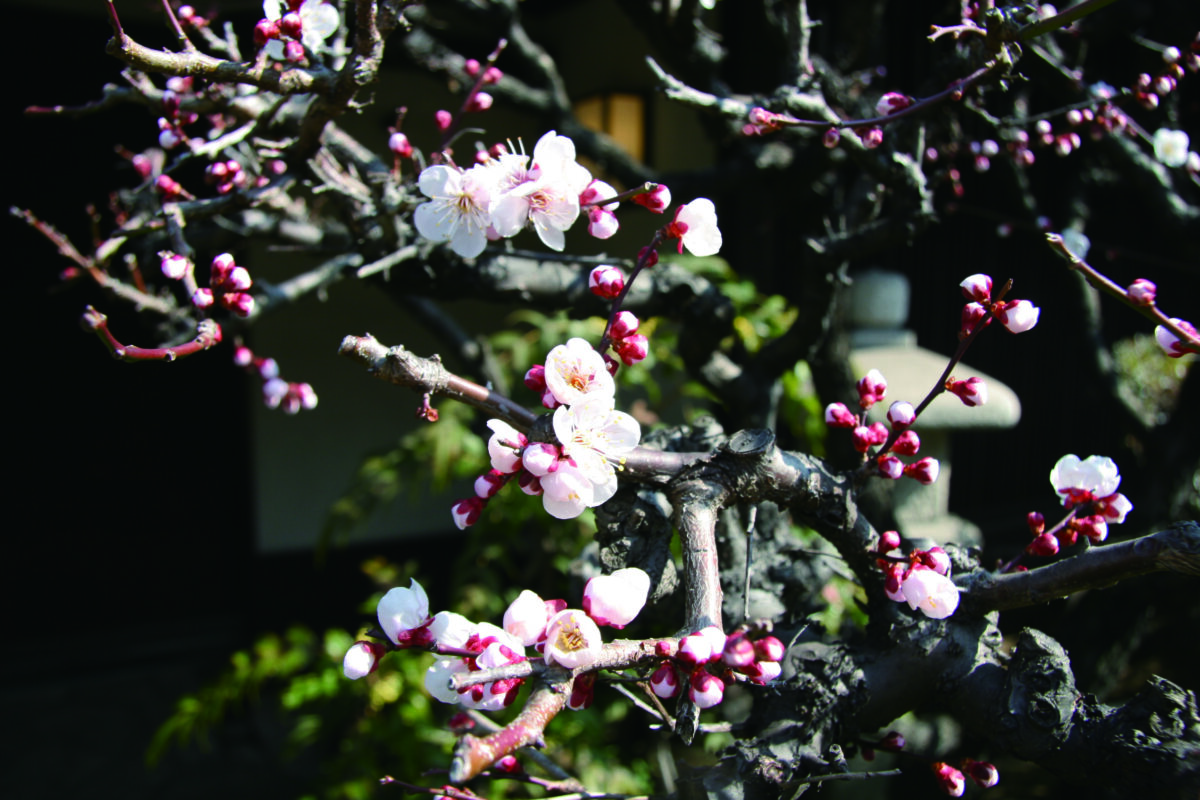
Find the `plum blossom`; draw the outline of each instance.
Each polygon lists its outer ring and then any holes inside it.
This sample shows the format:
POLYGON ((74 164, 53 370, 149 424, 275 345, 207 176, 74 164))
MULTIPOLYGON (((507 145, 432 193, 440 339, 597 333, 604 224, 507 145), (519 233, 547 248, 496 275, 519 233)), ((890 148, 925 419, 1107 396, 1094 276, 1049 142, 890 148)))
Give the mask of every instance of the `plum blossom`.
POLYGON ((527 442, 527 437, 505 422, 498 419, 492 419, 486 424, 494 432, 488 443, 488 450, 492 465, 496 471, 506 474, 518 471, 521 465, 521 453, 527 442))
POLYGON ((365 641, 357 641, 346 652, 343 663, 343 674, 353 681, 372 673, 378 666, 380 657, 384 654, 384 647, 380 643, 365 641))
POLYGON ((377 608, 378 620, 383 631, 394 644, 403 645, 409 641, 411 632, 421 628, 430 622, 428 598, 423 588, 415 579, 410 579, 410 588, 396 587, 388 591, 380 601, 377 608))
MULTIPOLYGON (((1071 508, 1087 503, 1094 504, 1092 508, 1103 522, 1122 523, 1133 505, 1124 495, 1117 493, 1121 479, 1117 466, 1110 458, 1092 455, 1085 460, 1071 454, 1063 457, 1057 462, 1050 475, 1051 483, 1057 493, 1062 496, 1064 507, 1071 508)), ((1083 532, 1099 542, 1105 536, 1108 528, 1093 524, 1083 532)))
POLYGON ((573 405, 561 407, 554 412, 553 423, 555 434, 562 445, 564 455, 595 488, 594 506, 604 502, 616 491, 616 478, 613 463, 619 461, 640 442, 640 427, 636 420, 628 414, 613 409, 611 398, 600 396, 573 405))
POLYGON ((685 247, 693 256, 711 256, 718 252, 722 244, 722 236, 717 224, 715 205, 707 198, 699 198, 678 208, 674 220, 668 227, 668 235, 680 240, 678 250, 681 254, 685 247))
POLYGON ((487 242, 487 231, 492 222, 488 211, 492 191, 484 178, 485 173, 477 168, 467 171, 443 165, 433 165, 422 171, 418 180, 418 188, 431 200, 417 207, 413 219, 419 233, 425 238, 435 242, 449 242, 451 249, 463 258, 474 258, 483 252, 487 242))
POLYGON ((528 224, 532 224, 542 242, 553 250, 561 252, 565 246, 564 231, 574 224, 580 213, 580 195, 593 180, 587 169, 575 162, 575 146, 571 139, 551 131, 541 137, 534 148, 532 164, 527 167, 528 157, 515 154, 501 156, 498 162, 499 175, 496 194, 489 207, 492 223, 497 233, 505 238, 513 236, 528 224))
MULTIPOLYGON (((305 0, 300 6, 298 12, 302 28, 301 38, 304 46, 314 53, 318 53, 324 48, 324 43, 337 29, 341 22, 340 14, 334 6, 321 0, 305 0)), ((263 13, 268 20, 279 22, 285 14, 285 4, 279 0, 263 0, 263 13)), ((266 53, 275 60, 285 60, 285 47, 282 41, 273 39, 266 44, 266 53)))
POLYGON ((621 629, 634 620, 645 605, 650 589, 650 579, 647 573, 636 567, 617 570, 610 574, 593 577, 586 585, 583 598, 583 610, 599 624, 621 629))
POLYGON ((574 670, 590 666, 599 658, 602 642, 600 631, 595 622, 585 612, 575 609, 565 609, 554 616, 549 622, 546 629, 545 658, 547 665, 557 664, 565 668, 574 670))
MULTIPOLYGON (((1170 330, 1162 325, 1158 325, 1155 330, 1155 339, 1162 350, 1171 358, 1179 358, 1189 352, 1195 352, 1170 330)), ((1179 318, 1171 318, 1170 322, 1193 337, 1197 335, 1195 327, 1190 323, 1179 318)))
POLYGON ((936 776, 940 787, 945 794, 954 797, 959 797, 963 795, 965 788, 965 778, 962 772, 944 762, 937 762, 931 765, 936 776))
POLYGON ((689 698, 695 706, 701 709, 713 707, 722 701, 725 685, 720 679, 703 669, 694 671, 689 682, 689 698))
POLYGON ((546 361, 544 377, 547 388, 560 404, 569 405, 581 402, 585 397, 593 395, 611 398, 615 396, 615 382, 605 366, 603 358, 585 339, 572 338, 564 345, 557 346, 550 351, 546 361))
POLYGON ((926 616, 936 619, 943 619, 950 616, 957 609, 959 601, 959 590, 949 577, 923 565, 915 565, 901 583, 901 589, 905 601, 914 609, 920 609, 926 616))
POLYGON ((1155 133, 1153 140, 1155 158, 1161 163, 1169 167, 1180 167, 1186 164, 1188 159, 1189 137, 1185 131, 1160 128, 1155 133))
POLYGON ((503 623, 504 630, 518 639, 527 647, 537 643, 545 632, 548 616, 548 612, 545 601, 535 593, 525 589, 510 605, 504 614, 503 623))
POLYGON ((572 519, 582 514, 587 508, 599 505, 612 496, 610 494, 597 502, 595 489, 591 481, 576 468, 564 460, 556 471, 540 478, 544 510, 552 516, 559 519, 572 519))
POLYGON ((1040 315, 1040 309, 1027 300, 1014 300, 1003 304, 996 312, 996 317, 1011 333, 1020 333, 1030 330, 1036 325, 1040 315))

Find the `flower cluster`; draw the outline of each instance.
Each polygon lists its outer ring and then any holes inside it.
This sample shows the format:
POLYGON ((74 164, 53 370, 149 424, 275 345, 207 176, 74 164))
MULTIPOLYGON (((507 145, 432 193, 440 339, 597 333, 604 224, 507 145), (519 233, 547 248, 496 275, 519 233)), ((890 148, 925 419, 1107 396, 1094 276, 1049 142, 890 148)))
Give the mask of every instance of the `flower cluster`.
POLYGON ((287 0, 283 3, 278 0, 264 0, 263 5, 264 18, 257 23, 254 33, 255 42, 273 59, 299 63, 305 61, 305 49, 318 54, 324 46, 324 42, 337 30, 341 22, 340 15, 334 6, 321 0, 287 0))
MULTIPOLYGON (((920 440, 916 432, 908 429, 916 420, 916 410, 908 401, 895 401, 890 406, 886 416, 892 431, 881 422, 867 424, 865 415, 855 415, 844 403, 830 403, 825 410, 825 421, 830 427, 852 429, 854 448, 865 455, 872 447, 888 445, 886 449, 871 455, 878 475, 892 479, 908 477, 924 485, 936 482, 941 464, 935 459, 928 457, 906 464, 897 456, 914 456, 920 451, 920 440)), ((885 398, 887 393, 887 381, 879 370, 872 369, 856 383, 860 406, 864 412, 885 398)))
POLYGON ((542 496, 546 512, 559 519, 571 519, 611 498, 617 489, 616 464, 640 442, 640 425, 628 414, 615 410, 615 383, 602 356, 583 339, 575 338, 551 350, 545 364, 533 367, 526 376, 526 384, 542 396, 544 405, 554 409, 553 428, 557 442, 530 442, 526 436, 502 420, 494 419, 487 423, 493 432, 488 445, 493 470, 476 480, 476 496, 457 502, 451 512, 460 530, 476 522, 486 502, 514 477, 525 493, 542 496))
POLYGON ((906 556, 901 555, 900 548, 901 539, 897 531, 885 531, 881 536, 876 548, 877 563, 885 572, 885 591, 889 599, 899 602, 907 602, 912 609, 918 609, 926 616, 937 619, 943 619, 953 614, 959 604, 959 590, 950 578, 951 564, 949 557, 942 548, 935 546, 925 550, 915 549, 906 556))
POLYGON ((310 384, 285 381, 280 376, 280 369, 275 359, 256 356, 251 349, 243 345, 235 348, 234 363, 262 381, 262 397, 265 406, 270 409, 281 408, 286 414, 297 414, 301 409, 310 410, 317 407, 318 397, 310 384))
POLYGON ((1063 506, 1073 511, 1070 517, 1050 530, 1046 530, 1044 516, 1036 511, 1027 515, 1027 523, 1034 538, 1025 551, 1035 555, 1054 555, 1061 547, 1072 546, 1082 534, 1094 543, 1103 542, 1107 536, 1109 523, 1121 524, 1134 506, 1123 494, 1117 492, 1121 479, 1117 466, 1109 457, 1091 456, 1086 459, 1070 454, 1061 458, 1050 473, 1050 480, 1057 494, 1061 496, 1063 506))
POLYGON ((763 686, 781 675, 781 661, 786 651, 781 641, 773 636, 765 636, 753 641, 747 631, 738 631, 728 636, 716 626, 709 626, 681 638, 672 658, 669 646, 660 642, 657 650, 664 659, 650 678, 650 688, 660 699, 674 698, 687 684, 689 700, 701 710, 721 703, 726 685, 743 680, 763 686))
POLYGON ((964 793, 966 784, 965 779, 969 776, 980 788, 989 788, 996 785, 999 781, 999 771, 992 763, 979 761, 969 758, 963 758, 959 769, 945 762, 935 762, 931 764, 931 768, 935 775, 940 789, 947 795, 953 797, 961 797, 964 793))
MULTIPOLYGON (((376 670, 383 655, 392 650, 415 648, 431 649, 441 655, 427 671, 424 683, 430 694, 441 702, 490 711, 502 710, 514 701, 524 679, 510 678, 452 688, 451 680, 455 674, 498 668, 527 661, 526 647, 534 647, 548 664, 574 670, 587 669, 599 659, 602 643, 598 625, 625 626, 637 616, 646 602, 650 587, 650 577, 641 569, 629 568, 591 579, 585 588, 584 611, 567 608, 565 600, 546 600, 526 589, 507 607, 502 628, 488 623, 474 623, 459 614, 443 611, 430 617, 427 595, 419 583, 412 579, 409 588, 395 587, 382 597, 377 608, 379 629, 386 642, 365 640, 354 643, 343 658, 344 675, 355 680, 376 670)), ((572 698, 571 708, 586 708, 592 698, 589 691, 586 697, 572 698)))
POLYGON ((960 285, 963 294, 970 302, 964 306, 961 317, 961 335, 966 336, 973 332, 990 310, 992 315, 985 324, 990 324, 992 318, 999 320, 1004 327, 1013 333, 1021 333, 1030 330, 1037 324, 1040 314, 1040 309, 1027 300, 991 301, 993 283, 990 276, 983 274, 968 276, 960 285))

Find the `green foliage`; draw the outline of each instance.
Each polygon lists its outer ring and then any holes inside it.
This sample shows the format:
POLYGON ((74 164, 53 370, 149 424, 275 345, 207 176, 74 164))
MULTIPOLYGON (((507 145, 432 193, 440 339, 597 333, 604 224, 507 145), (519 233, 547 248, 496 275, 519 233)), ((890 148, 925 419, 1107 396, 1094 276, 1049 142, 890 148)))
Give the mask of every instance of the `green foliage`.
POLYGON ((1181 385, 1196 358, 1190 355, 1175 359, 1165 357, 1152 334, 1139 334, 1118 342, 1113 349, 1120 394, 1149 426, 1165 423, 1176 406, 1181 385))

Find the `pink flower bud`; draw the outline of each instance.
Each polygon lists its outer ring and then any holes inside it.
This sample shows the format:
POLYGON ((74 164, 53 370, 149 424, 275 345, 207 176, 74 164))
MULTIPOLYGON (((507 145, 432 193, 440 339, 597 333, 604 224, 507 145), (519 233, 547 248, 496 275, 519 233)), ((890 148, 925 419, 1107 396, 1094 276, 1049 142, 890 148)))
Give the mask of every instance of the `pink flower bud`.
POLYGON ((251 365, 253 361, 253 353, 248 347, 240 346, 235 349, 233 361, 236 366, 243 367, 247 367, 251 365))
POLYGON ((192 294, 191 301, 193 306, 199 309, 204 309, 213 305, 214 301, 214 296, 210 288, 199 288, 192 294))
MULTIPOLYGON (((548 409, 553 410, 564 404, 559 402, 553 391, 548 388, 543 392, 541 404, 548 409)), ((616 370, 609 370, 612 374, 616 370)))
POLYGON ((613 348, 624 364, 628 366, 638 363, 646 358, 648 354, 648 340, 643 334, 633 334, 614 343, 613 348))
POLYGON ((494 469, 480 476, 475 480, 474 489, 477 496, 483 499, 489 499, 499 492, 503 487, 507 481, 503 473, 494 469))
POLYGON ((449 128, 453 120, 451 112, 444 110, 438 110, 435 114, 435 123, 439 131, 444 131, 449 128))
POLYGON ((897 454, 909 456, 917 454, 920 448, 920 440, 915 431, 910 430, 906 430, 897 438, 892 447, 892 451, 897 454))
POLYGON ((632 202, 642 206, 655 213, 664 213, 671 203, 671 194, 669 188, 664 184, 655 184, 650 191, 632 196, 632 202))
POLYGON ((951 567, 951 563, 948 554, 940 547, 935 546, 923 551, 917 551, 920 562, 931 569, 943 575, 949 575, 951 567))
POLYGON ((892 530, 881 533, 877 551, 885 554, 900 547, 901 543, 901 537, 897 531, 892 530))
POLYGON ((928 485, 934 483, 937 479, 939 473, 940 467, 939 461, 931 457, 927 457, 908 465, 904 469, 904 474, 923 485, 928 485))
POLYGON ((886 395, 887 383, 883 375, 877 369, 873 369, 857 382, 856 386, 860 399, 860 406, 864 409, 868 409, 877 402, 882 401, 886 395))
POLYGON ((659 261, 659 257, 656 249, 651 249, 647 246, 640 249, 638 255, 638 261, 644 259, 644 268, 649 269, 656 265, 659 261))
POLYGON ((956 380, 952 378, 946 381, 946 389, 960 398, 965 405, 972 407, 983 405, 987 400, 987 384, 978 377, 973 376, 965 380, 956 380))
POLYGON ((530 496, 538 496, 542 495, 544 490, 541 488, 540 478, 523 470, 518 476, 518 485, 522 492, 530 496))
POLYGON ((480 62, 477 59, 471 58, 465 61, 464 66, 464 70, 470 78, 477 77, 482 67, 480 62))
POLYGON ((305 53, 304 48, 301 42, 296 40, 289 40, 285 46, 285 57, 288 62, 293 63, 302 63, 305 59, 305 53))
MULTIPOLYGON (((1196 352, 1166 327, 1159 324, 1155 330, 1155 339, 1162 350, 1171 358, 1178 358, 1189 352, 1196 352)), ((1197 336, 1197 331, 1192 324, 1179 318, 1171 318, 1170 322, 1193 337, 1197 336)))
POLYGON ((617 267, 608 265, 599 265, 592 270, 589 277, 589 288, 592 293, 599 297, 606 299, 615 299, 623 290, 625 283, 624 275, 617 267))
POLYGON ((614 212, 608 207, 595 206, 587 210, 588 220, 588 233, 595 238, 605 240, 612 237, 619 229, 619 222, 614 212))
POLYGON ((1040 309, 1027 300, 1016 300, 1004 303, 1002 308, 997 311, 996 317, 1011 333, 1020 333, 1030 330, 1037 324, 1040 313, 1040 309))
POLYGON ((539 478, 557 470, 561 454, 561 448, 552 444, 539 442, 528 445, 521 454, 522 465, 526 471, 539 478))
POLYGON ((594 699, 595 673, 591 672, 576 676, 572 685, 572 690, 567 702, 567 707, 571 710, 585 710, 591 706, 594 699))
POLYGON ((779 662, 783 659, 786 649, 782 642, 776 637, 767 635, 754 642, 755 652, 758 660, 768 662, 779 662))
POLYGON ((452 508, 452 517, 457 529, 463 530, 477 522, 485 504, 484 500, 476 496, 458 501, 452 508))
POLYGON ((651 676, 650 681, 651 688, 655 695, 663 699, 669 699, 675 697, 678 693, 681 686, 674 666, 669 662, 664 661, 651 676))
POLYGON ((941 789, 946 794, 953 797, 961 797, 965 789, 965 778, 959 770, 943 762, 935 762, 932 766, 941 789))
POLYGON ((904 401, 895 401, 890 406, 887 414, 887 418, 893 429, 903 429, 908 427, 914 422, 916 417, 915 410, 911 403, 904 401))
POLYGON ((465 108, 466 112, 480 112, 485 111, 491 108, 494 102, 494 98, 488 93, 480 91, 471 97, 465 108))
POLYGON ((633 334, 638 330, 639 324, 638 318, 631 312, 625 310, 618 312, 613 322, 610 332, 613 339, 623 339, 633 334))
POLYGON ((1047 533, 1042 533, 1033 540, 1026 548, 1026 552, 1039 556, 1050 556, 1056 554, 1059 550, 1059 542, 1057 538, 1051 534, 1047 533))
POLYGON ((410 158, 413 152, 413 148, 407 136, 401 132, 395 132, 390 135, 388 142, 388 147, 391 152, 398 156, 405 158, 410 158))
POLYGON ((853 428, 858 426, 858 419, 843 403, 831 403, 826 407, 825 414, 825 423, 831 427, 842 428, 853 428))
POLYGON ((1081 534, 1088 537, 1094 543, 1099 543, 1104 541, 1107 537, 1108 530, 1107 521, 1102 515, 1096 514, 1072 520, 1071 526, 1081 534))
POLYGON ((290 39, 300 39, 303 32, 303 23, 299 14, 295 12, 287 12, 279 21, 279 32, 290 39))
POLYGON ((967 771, 969 777, 982 788, 990 788, 998 784, 999 777, 998 770, 996 766, 988 762, 976 761, 972 759, 966 759, 963 766, 967 771))
POLYGON ((186 257, 170 252, 165 252, 162 254, 161 267, 162 273, 168 278, 176 280, 182 279, 187 273, 190 266, 190 263, 186 257))
POLYGON ((985 274, 975 274, 963 280, 960 285, 963 295, 969 300, 978 303, 985 303, 990 301, 993 284, 992 278, 985 274))
POLYGON ((509 606, 503 617, 503 629, 519 640, 526 647, 534 645, 543 637, 550 614, 543 599, 530 590, 524 590, 509 606))
POLYGON ((882 144, 884 136, 882 128, 878 127, 873 127, 859 133, 864 147, 868 149, 874 149, 878 147, 882 144))
POLYGON ((727 640, 725 633, 718 627, 714 625, 709 625, 697 632, 707 639, 712 649, 712 660, 719 659, 725 647, 727 640))
POLYGON ((877 457, 877 466, 879 474, 884 477, 894 480, 898 479, 903 475, 904 465, 896 456, 889 454, 885 454, 877 457))
POLYGON ((617 570, 610 574, 593 577, 586 583, 582 604, 583 610, 599 624, 619 629, 623 628, 635 619, 646 603, 650 588, 650 578, 642 569, 634 567, 617 570))
POLYGON ((1156 285, 1149 280, 1138 278, 1127 289, 1128 297, 1136 304, 1142 306, 1153 306, 1155 302, 1156 292, 1156 285))
POLYGON ((1040 512, 1032 511, 1026 515, 1026 522, 1032 534, 1036 536, 1042 534, 1045 528, 1045 522, 1044 517, 1040 512))
POLYGON ((237 266, 229 274, 225 282, 225 286, 235 291, 245 291, 251 287, 253 283, 248 271, 243 267, 237 266))
MULTIPOLYGON (((970 303, 964 306, 961 317, 961 329, 964 334, 968 334, 972 333, 986 315, 987 311, 983 306, 978 303, 970 303)), ((991 324, 992 319, 989 318, 987 324, 991 324)))
POLYGON ((503 72, 498 68, 494 66, 489 66, 484 70, 483 79, 484 84, 489 85, 493 85, 499 82, 503 77, 503 72))
POLYGON ((524 378, 524 383, 527 388, 537 393, 542 393, 546 391, 547 386, 545 378, 545 367, 541 364, 537 364, 530 368, 527 372, 524 378))
POLYGON ((909 107, 913 102, 913 98, 903 94, 895 92, 887 92, 878 101, 875 109, 877 116, 884 117, 909 107))
POLYGON ((344 675, 351 680, 356 680, 373 672, 378 666, 379 660, 386 651, 382 644, 369 641, 357 641, 349 648, 344 657, 343 666, 344 675))
POLYGON ((171 177, 165 174, 160 174, 156 180, 156 189, 168 200, 182 195, 183 191, 181 185, 171 177))
POLYGON ((691 633, 681 639, 676 657, 685 665, 694 666, 706 663, 713 658, 712 646, 708 639, 699 633, 691 633))
POLYGON ((254 31, 254 41, 257 46, 261 47, 271 40, 279 38, 280 34, 280 29, 277 22, 269 19, 260 19, 256 25, 254 31))
POLYGON ((689 682, 689 698, 699 709, 707 709, 719 704, 723 700, 724 684, 721 680, 705 670, 701 669, 693 673, 689 682))
POLYGON ((905 737, 897 731, 889 731, 876 745, 878 749, 890 752, 899 752, 903 750, 906 745, 905 737))
POLYGON ((836 128, 831 127, 825 131, 822 137, 823 146, 828 149, 832 149, 838 146, 841 136, 840 131, 836 128))
POLYGON ((515 774, 523 772, 523 769, 515 756, 507 755, 493 763, 491 769, 498 772, 508 774, 515 774))
POLYGON ((221 304, 236 315, 243 318, 248 317, 253 313, 256 303, 252 296, 243 292, 232 292, 221 295, 221 304))
POLYGON ((169 150, 175 148, 180 142, 180 137, 176 134, 174 130, 167 129, 160 132, 158 139, 159 145, 165 150, 169 150))
POLYGON ((756 659, 755 646, 744 633, 728 637, 721 658, 724 663, 735 669, 741 669, 752 665, 756 659))

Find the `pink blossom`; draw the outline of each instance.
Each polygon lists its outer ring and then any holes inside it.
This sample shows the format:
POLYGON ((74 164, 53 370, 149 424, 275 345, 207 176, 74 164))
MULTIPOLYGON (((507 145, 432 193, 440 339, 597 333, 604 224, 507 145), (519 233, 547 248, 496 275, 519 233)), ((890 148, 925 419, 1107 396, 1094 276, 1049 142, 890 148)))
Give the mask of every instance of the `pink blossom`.
POLYGON ((552 444, 539 442, 528 445, 522 453, 521 462, 524 470, 536 477, 543 477, 557 470, 561 456, 561 448, 552 444))
POLYGON ((717 224, 717 217, 714 203, 706 198, 699 198, 678 208, 673 222, 668 227, 668 235, 680 240, 678 252, 682 253, 685 247, 693 256, 711 256, 718 252, 722 244, 722 236, 717 224))
POLYGON ((903 429, 913 424, 916 418, 915 410, 911 403, 904 401, 895 401, 890 406, 887 415, 888 421, 894 429, 903 429))
POLYGON ((509 606, 504 615, 503 622, 503 629, 516 638, 525 646, 536 644, 542 637, 545 631, 549 616, 545 601, 532 591, 524 590, 509 606))
POLYGON ((618 313, 614 319, 610 329, 610 333, 613 339, 623 339, 636 333, 640 324, 638 318, 631 312, 623 310, 618 313))
POLYGON ((1060 547, 1058 539, 1053 535, 1049 533, 1043 533, 1035 537, 1035 538, 1030 544, 1026 546, 1026 551, 1033 555, 1044 556, 1050 556, 1055 554, 1059 551, 1060 547))
POLYGON ((606 207, 593 207, 588 210, 588 233, 595 238, 603 240, 611 238, 619 229, 619 222, 614 212, 606 207))
POLYGON ((549 665, 557 664, 571 670, 589 667, 599 658, 602 643, 600 631, 595 622, 585 612, 575 609, 567 609, 558 613, 547 623, 544 661, 549 665))
POLYGON ((713 659, 714 655, 711 642, 704 636, 699 633, 693 633, 685 636, 680 640, 677 657, 683 664, 691 666, 703 664, 713 659))
POLYGON ((642 569, 633 567, 617 570, 610 574, 593 577, 585 586, 582 605, 584 611, 600 625, 606 625, 619 629, 623 628, 635 619, 645 605, 650 589, 650 578, 642 569))
POLYGON ((963 295, 969 300, 978 303, 985 303, 990 301, 993 284, 992 278, 985 274, 975 274, 963 280, 960 285, 963 295))
POLYGON ((592 180, 590 173, 575 161, 576 150, 571 139, 551 131, 541 137, 534 149, 532 163, 527 167, 527 156, 512 154, 498 159, 501 176, 497 182, 497 193, 489 208, 492 224, 501 237, 511 237, 531 223, 544 245, 561 253, 565 246, 564 231, 574 224, 580 213, 579 196, 592 180))
POLYGON ((184 277, 191 265, 189 261, 186 257, 170 252, 163 252, 161 255, 161 268, 163 275, 171 279, 178 280, 184 277))
POLYGON ((578 517, 588 508, 600 504, 594 500, 596 495, 593 483, 575 467, 564 461, 556 471, 540 478, 544 510, 552 516, 559 519, 572 519, 578 517))
POLYGON ((772 661, 776 662, 781 661, 785 654, 786 649, 781 641, 777 638, 773 636, 766 636, 754 642, 757 659, 761 661, 772 661))
POLYGON ((782 673, 782 665, 774 661, 757 661, 752 665, 757 674, 751 676, 752 681, 759 685, 763 685, 778 678, 782 673))
POLYGON ((701 709, 707 709, 719 704, 723 700, 724 684, 720 679, 703 669, 699 669, 693 673, 689 682, 689 698, 694 705, 701 709))
POLYGON ((1093 455, 1084 460, 1070 453, 1060 458, 1050 473, 1050 480, 1055 490, 1063 499, 1063 505, 1068 508, 1083 503, 1107 497, 1115 493, 1121 482, 1119 471, 1113 459, 1093 455))
MULTIPOLYGON (((969 303, 964 306, 961 317, 961 329, 964 334, 971 334, 987 314, 987 309, 978 303, 969 303)), ((988 318, 987 324, 991 324, 992 318, 988 318)))
MULTIPOLYGON (((616 479, 613 464, 623 459, 640 441, 640 425, 630 415, 613 409, 611 397, 595 396, 570 406, 561 407, 555 411, 553 419, 554 433, 562 445, 564 456, 572 461, 578 472, 594 485, 596 493, 592 505, 598 505, 606 501, 616 490, 616 479)), ((554 475, 564 471, 561 467, 554 475)))
POLYGON ((853 430, 853 443, 856 450, 861 453, 865 453, 871 446, 883 444, 887 439, 889 434, 885 426, 877 422, 867 426, 861 425, 853 430))
POLYGON ((631 366, 644 360, 648 354, 648 338, 642 334, 633 334, 617 340, 613 344, 614 350, 626 366, 631 366))
POLYGON ((917 551, 921 563, 940 574, 948 576, 950 574, 951 564, 948 554, 940 547, 935 546, 923 551, 917 551))
POLYGON ((1142 306, 1153 306, 1156 298, 1156 286, 1153 282, 1140 278, 1134 281, 1127 289, 1127 293, 1130 299, 1136 304, 1142 306))
POLYGON ((750 666, 756 661, 755 644, 743 633, 728 637, 726 644, 720 659, 731 668, 740 669, 750 666))
POLYGON ((596 673, 592 672, 576 676, 572 684, 571 693, 567 701, 567 708, 574 711, 585 710, 591 706, 594 700, 594 693, 596 673))
POLYGON ((452 518, 457 528, 463 530, 477 522, 486 501, 476 496, 457 501, 452 507, 452 518))
POLYGON ((960 398, 965 405, 972 407, 984 405, 987 401, 988 396, 986 383, 976 376, 964 380, 948 379, 946 383, 946 389, 960 398))
POLYGON ((395 132, 390 135, 388 142, 389 150, 399 157, 407 158, 412 156, 413 148, 407 136, 401 132, 395 132))
POLYGON ((889 454, 885 454, 877 457, 877 466, 879 474, 884 477, 894 480, 898 479, 903 475, 904 465, 896 456, 889 454))
POLYGON ((918 434, 912 430, 906 430, 897 438, 892 447, 893 452, 902 455, 910 456, 918 453, 920 448, 920 440, 918 434))
POLYGON ((878 101, 875 109, 877 116, 884 117, 909 107, 913 102, 913 98, 903 94, 895 92, 887 92, 878 101))
POLYGON ((959 589, 948 577, 922 565, 917 565, 910 569, 907 576, 902 581, 901 590, 905 600, 911 608, 921 610, 926 616, 937 619, 943 619, 950 616, 957 609, 959 601, 959 589))
POLYGON ((1092 542, 1097 543, 1103 542, 1107 538, 1108 528, 1106 519, 1101 514, 1096 514, 1074 519, 1071 523, 1071 528, 1089 538, 1092 542))
POLYGON ((996 317, 1011 333, 1020 333, 1030 330, 1037 324, 1040 313, 1040 309, 1027 300, 1017 300, 1004 303, 996 312, 996 317))
POLYGON ((528 442, 527 437, 505 422, 498 419, 491 419, 487 424, 493 433, 488 442, 488 450, 493 468, 501 473, 507 474, 517 472, 521 466, 521 453, 528 442))
POLYGON ((614 266, 608 265, 601 265, 594 268, 589 275, 589 288, 592 293, 604 299, 614 299, 619 296, 625 285, 625 279, 621 270, 614 266))
POLYGON ((494 496, 508 482, 505 474, 493 469, 487 473, 478 477, 473 485, 477 496, 485 500, 494 496))
MULTIPOLYGON (((293 36, 299 33, 304 45, 315 53, 321 53, 325 42, 337 29, 342 21, 335 6, 320 0, 306 0, 298 5, 298 11, 284 13, 284 4, 277 0, 264 0, 263 5, 264 16, 269 20, 278 22, 280 31, 284 28, 284 22, 287 17, 295 15, 296 21, 288 23, 288 29, 293 31, 293 36)), ((267 54, 278 61, 285 57, 285 48, 276 38, 266 44, 267 54)))
MULTIPOLYGON (((1155 339, 1162 350, 1171 358, 1178 358, 1189 352, 1195 352, 1194 348, 1180 340, 1174 333, 1164 326, 1160 325, 1155 328, 1155 339)), ((1171 318, 1170 322, 1194 338, 1198 335, 1196 329, 1191 323, 1179 318, 1171 318)))
POLYGON ((615 395, 615 384, 604 363, 602 356, 584 339, 572 338, 564 345, 555 346, 547 356, 544 375, 547 387, 557 401, 564 405, 572 405, 581 402, 585 397, 595 395, 612 399, 615 395))
POLYGON ((192 294, 191 301, 193 306, 199 309, 204 309, 213 305, 214 301, 214 296, 212 290, 208 288, 199 288, 192 294))

